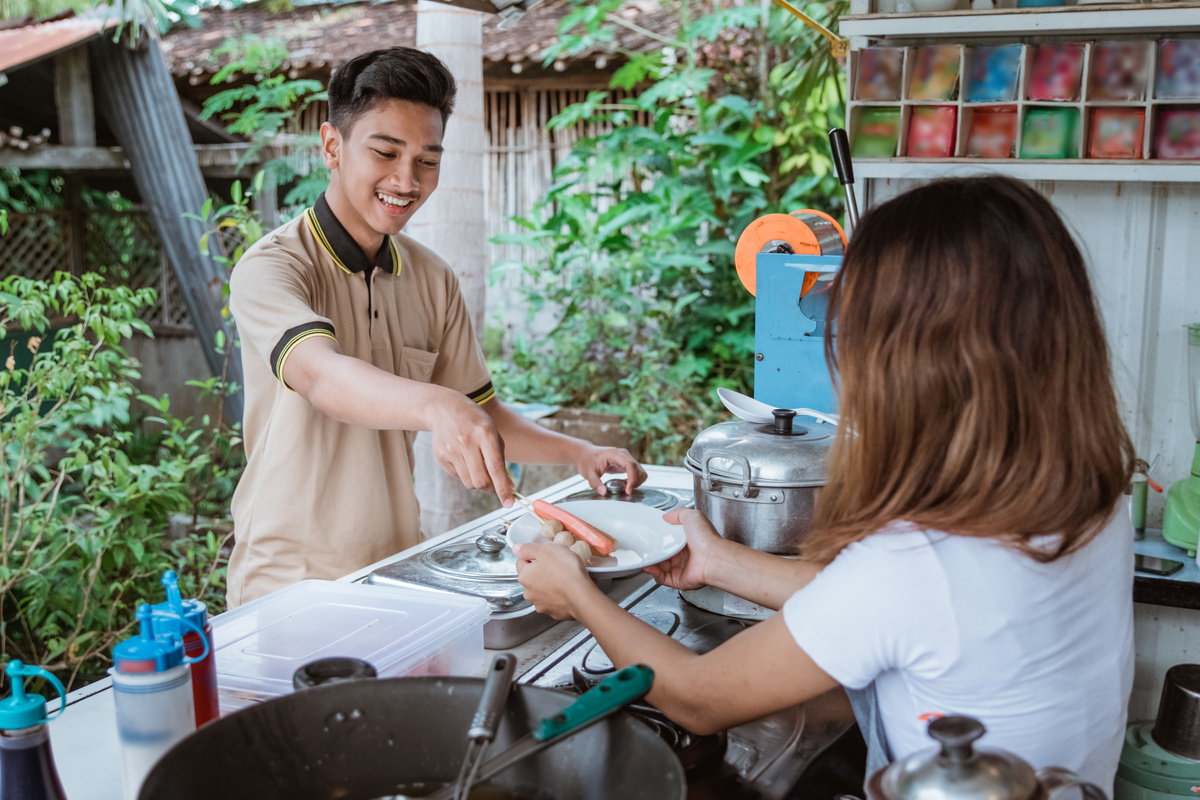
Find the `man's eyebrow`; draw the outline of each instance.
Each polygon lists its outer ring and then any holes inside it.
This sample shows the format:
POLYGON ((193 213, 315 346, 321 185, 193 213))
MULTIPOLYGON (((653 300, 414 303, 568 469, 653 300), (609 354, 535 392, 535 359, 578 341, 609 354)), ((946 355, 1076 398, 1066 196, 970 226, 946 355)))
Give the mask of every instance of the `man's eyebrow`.
MULTIPOLYGON (((406 146, 407 142, 401 139, 380 133, 374 133, 367 138, 372 139, 377 139, 393 145, 402 146, 406 146)), ((422 148, 424 151, 440 153, 444 152, 443 145, 426 145, 422 148)))

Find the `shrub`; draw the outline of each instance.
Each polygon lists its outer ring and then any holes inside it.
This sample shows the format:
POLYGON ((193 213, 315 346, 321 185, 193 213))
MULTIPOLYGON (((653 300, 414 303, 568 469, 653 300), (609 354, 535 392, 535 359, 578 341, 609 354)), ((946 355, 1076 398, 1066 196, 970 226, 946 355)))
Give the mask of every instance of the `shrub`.
POLYGON ((165 399, 139 398, 131 381, 138 378, 138 365, 121 346, 135 332, 151 335, 137 310, 153 301, 154 291, 104 286, 102 277, 91 273, 77 278, 58 272, 48 283, 14 276, 0 281, 0 338, 4 338, 4 369, 0 371, 0 644, 4 655, 42 665, 63 675, 67 682, 101 676, 113 645, 131 632, 137 604, 162 600, 161 573, 168 568, 178 571, 185 596, 201 596, 215 614, 223 602, 222 543, 214 533, 170 543, 165 535, 171 513, 197 512, 227 476, 226 450, 236 459, 238 435, 211 425, 207 430, 191 430, 191 422, 171 419, 165 399), (137 434, 134 411, 143 400, 152 401, 165 430, 143 464, 128 455, 137 434))

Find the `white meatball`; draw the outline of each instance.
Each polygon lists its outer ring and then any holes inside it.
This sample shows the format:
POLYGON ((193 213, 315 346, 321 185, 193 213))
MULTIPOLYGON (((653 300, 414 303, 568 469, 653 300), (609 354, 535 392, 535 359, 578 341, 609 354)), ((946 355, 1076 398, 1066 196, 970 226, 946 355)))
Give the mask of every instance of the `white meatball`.
POLYGON ((570 548, 576 541, 574 536, 569 532, 565 531, 561 531, 554 536, 553 543, 564 547, 570 548))
POLYGON ((569 547, 570 550, 581 558, 585 565, 590 561, 591 554, 591 550, 589 546, 585 541, 579 540, 569 547))
POLYGON ((558 533, 564 530, 562 523, 557 520, 541 520, 540 525, 541 535, 548 539, 553 540, 558 533))

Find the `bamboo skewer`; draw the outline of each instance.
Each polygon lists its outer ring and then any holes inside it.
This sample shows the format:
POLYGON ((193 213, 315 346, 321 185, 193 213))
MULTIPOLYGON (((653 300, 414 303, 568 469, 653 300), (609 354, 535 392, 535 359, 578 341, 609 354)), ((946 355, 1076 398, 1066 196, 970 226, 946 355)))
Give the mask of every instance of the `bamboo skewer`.
POLYGON ((538 516, 534 510, 529 500, 514 488, 512 492, 513 497, 528 511, 536 517, 538 516))

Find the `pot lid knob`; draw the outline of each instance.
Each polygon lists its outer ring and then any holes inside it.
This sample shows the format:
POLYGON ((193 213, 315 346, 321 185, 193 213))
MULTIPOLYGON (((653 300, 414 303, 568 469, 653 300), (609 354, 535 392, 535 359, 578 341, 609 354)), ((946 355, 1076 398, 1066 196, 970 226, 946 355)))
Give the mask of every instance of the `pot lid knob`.
POLYGON ((482 552, 488 554, 494 554, 503 550, 507 543, 505 536, 497 529, 492 529, 482 534, 477 538, 475 543, 477 548, 482 552))
POLYGON ((774 409, 772 413, 774 417, 774 427, 772 432, 779 435, 791 436, 793 432, 793 422, 796 415, 796 411, 789 409, 774 409))
POLYGON ((605 482, 605 486, 610 496, 620 496, 625 495, 626 479, 618 478, 612 478, 605 482))
POLYGON ((966 763, 973 754, 973 743, 987 731, 980 721, 967 717, 942 717, 931 722, 928 728, 928 734, 942 745, 941 756, 951 764, 957 765, 966 763))

